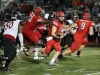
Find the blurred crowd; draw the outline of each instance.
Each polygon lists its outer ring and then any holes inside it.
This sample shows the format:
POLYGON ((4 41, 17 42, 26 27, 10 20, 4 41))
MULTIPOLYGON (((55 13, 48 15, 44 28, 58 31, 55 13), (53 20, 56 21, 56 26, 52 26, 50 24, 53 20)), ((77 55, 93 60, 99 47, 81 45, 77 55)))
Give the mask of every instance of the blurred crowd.
POLYGON ((33 8, 37 6, 41 6, 44 10, 45 14, 46 12, 55 11, 59 11, 60 10, 65 12, 65 11, 69 9, 69 8, 74 10, 75 11, 79 14, 81 14, 85 11, 90 12, 92 16, 97 16, 97 15, 100 11, 100 2, 99 4, 98 0, 94 1, 95 0, 52 0, 54 1, 50 0, 43 0, 43 2, 38 3, 34 2, 30 2, 29 4, 29 2, 19 3, 17 4, 13 2, 10 3, 4 11, 4 15, 6 13, 11 13, 14 8, 14 6, 17 6, 17 9, 22 13, 29 14, 29 13, 33 8))
POLYGON ((31 3, 27 2, 23 2, 16 4, 18 3, 12 2, 10 3, 4 11, 0 11, 0 20, 4 19, 6 15, 16 10, 20 12, 22 15, 24 20, 24 17, 29 15, 29 14, 33 9, 34 7, 39 6, 43 8, 43 14, 53 11, 57 12, 57 11, 61 10, 61 11, 65 12, 66 15, 65 15, 68 19, 68 15, 69 16, 73 13, 68 13, 66 12, 70 11, 74 12, 78 14, 79 18, 81 18, 84 12, 87 12, 91 14, 92 18, 93 22, 94 20, 95 25, 94 29, 95 35, 91 36, 93 37, 88 36, 89 43, 90 47, 91 45, 94 46, 95 44, 95 43, 99 42, 98 45, 100 45, 100 38, 97 37, 99 37, 98 34, 98 26, 96 25, 100 24, 100 19, 99 21, 100 13, 100 2, 97 0, 96 1, 92 0, 43 0, 43 1, 38 3, 34 2, 29 2, 31 3))

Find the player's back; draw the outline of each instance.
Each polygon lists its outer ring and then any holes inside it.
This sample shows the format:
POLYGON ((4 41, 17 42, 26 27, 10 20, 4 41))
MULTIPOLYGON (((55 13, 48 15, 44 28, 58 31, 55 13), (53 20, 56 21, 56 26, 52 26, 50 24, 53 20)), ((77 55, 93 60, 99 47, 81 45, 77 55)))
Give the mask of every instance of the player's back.
POLYGON ((18 27, 20 20, 16 20, 14 21, 10 21, 5 23, 4 26, 4 31, 3 35, 9 34, 10 35, 11 35, 16 38, 17 36, 18 31, 18 27))
POLYGON ((24 24, 24 28, 31 29, 35 28, 37 25, 36 24, 37 20, 39 17, 40 16, 36 16, 33 12, 31 12, 27 20, 26 21, 25 26, 24 24))
POLYGON ((80 37, 84 37, 88 34, 90 26, 94 25, 92 24, 94 23, 90 20, 78 19, 80 20, 76 20, 78 21, 76 22, 78 26, 78 28, 75 34, 77 34, 78 36, 78 33, 80 37))

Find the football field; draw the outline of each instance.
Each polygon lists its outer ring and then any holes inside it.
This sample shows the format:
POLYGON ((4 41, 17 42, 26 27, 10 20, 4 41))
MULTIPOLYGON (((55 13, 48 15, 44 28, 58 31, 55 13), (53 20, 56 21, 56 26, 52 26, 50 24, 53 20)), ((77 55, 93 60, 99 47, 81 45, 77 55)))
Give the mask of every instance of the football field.
POLYGON ((33 60, 33 54, 29 56, 25 56, 23 52, 21 52, 19 53, 20 57, 19 59, 15 57, 15 58, 11 64, 10 63, 10 67, 12 67, 13 71, 6 71, 8 72, 1 71, 1 68, 0 71, 0 75, 100 75, 100 47, 84 47, 86 48, 82 51, 81 55, 82 53, 82 57, 78 57, 74 56, 76 55, 76 52, 71 54, 71 56, 68 56, 64 57, 60 60, 58 61, 60 62, 56 62, 60 65, 58 66, 49 66, 48 64, 52 57, 55 51, 52 52, 49 58, 45 58, 40 60, 33 60))

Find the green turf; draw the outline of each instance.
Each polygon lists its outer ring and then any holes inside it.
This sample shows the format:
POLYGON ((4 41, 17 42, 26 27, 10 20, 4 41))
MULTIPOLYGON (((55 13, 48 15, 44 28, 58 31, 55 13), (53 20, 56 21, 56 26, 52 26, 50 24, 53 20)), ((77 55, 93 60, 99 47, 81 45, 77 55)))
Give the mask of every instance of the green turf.
POLYGON ((0 70, 0 75, 100 75, 100 47, 87 47, 82 51, 81 55, 82 53, 82 57, 75 57, 76 52, 71 55, 73 56, 67 56, 63 58, 58 62, 59 66, 48 66, 49 61, 51 60, 53 53, 54 55, 54 50, 51 54, 49 58, 47 58, 40 60, 33 60, 33 55, 28 56, 28 57, 23 54, 25 53, 21 52, 20 55, 20 59, 15 58, 11 64, 10 65, 13 69, 13 71, 5 72, 0 70))

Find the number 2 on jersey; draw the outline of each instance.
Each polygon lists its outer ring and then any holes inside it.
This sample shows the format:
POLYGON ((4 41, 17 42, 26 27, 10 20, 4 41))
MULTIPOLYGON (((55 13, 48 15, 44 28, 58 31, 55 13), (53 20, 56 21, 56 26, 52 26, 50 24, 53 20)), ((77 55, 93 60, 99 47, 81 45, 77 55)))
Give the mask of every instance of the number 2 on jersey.
POLYGON ((82 22, 81 27, 81 29, 84 29, 86 25, 86 23, 84 22, 82 22))

